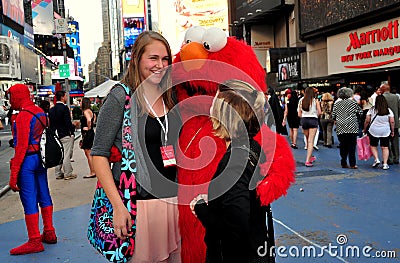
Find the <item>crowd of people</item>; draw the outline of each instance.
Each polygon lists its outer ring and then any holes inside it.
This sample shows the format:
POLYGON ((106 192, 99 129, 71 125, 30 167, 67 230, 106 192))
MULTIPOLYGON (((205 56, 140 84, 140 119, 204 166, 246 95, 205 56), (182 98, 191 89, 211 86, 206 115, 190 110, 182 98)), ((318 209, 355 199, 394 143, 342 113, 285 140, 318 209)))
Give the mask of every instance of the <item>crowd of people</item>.
MULTIPOLYGON (((185 107, 176 107, 178 97, 173 88, 170 66, 173 62, 170 46, 163 36, 156 32, 146 31, 138 36, 132 48, 132 57, 123 79, 111 89, 100 110, 98 119, 90 108, 90 100, 83 98, 81 102, 82 115, 80 121, 82 136, 80 145, 87 159, 89 171, 83 178, 98 178, 97 187, 103 189, 112 207, 112 232, 121 240, 135 239, 129 246, 132 253, 125 259, 131 262, 207 262, 211 263, 230 262, 274 262, 274 254, 260 255, 257 250, 267 243, 271 247, 270 229, 266 225, 268 204, 285 194, 294 180, 295 162, 291 151, 298 149, 298 131, 301 126, 306 142, 305 166, 312 167, 316 158, 312 151, 317 150, 318 132, 322 134, 324 146, 332 149, 334 129, 339 141, 341 167, 357 169, 356 156, 357 137, 365 133, 369 136, 374 157, 373 167, 389 168, 389 164, 399 163, 398 125, 400 109, 399 96, 390 93, 390 86, 384 83, 372 94, 366 95, 363 89, 340 88, 336 94, 320 93, 311 86, 302 91, 288 90, 281 99, 271 88, 268 92, 252 83, 232 78, 219 83, 204 105, 200 101, 185 107), (211 140, 207 148, 216 152, 221 147, 220 156, 206 159, 213 162, 212 179, 188 195, 185 189, 197 187, 192 177, 192 185, 178 184, 185 164, 188 147, 195 145, 193 152, 200 153, 202 140, 194 141, 200 135, 211 140), (182 135, 182 125, 193 124, 183 114, 184 110, 193 109, 194 105, 206 108, 210 116, 201 116, 202 124, 198 129, 189 129, 189 134, 182 135), (190 254, 182 248, 192 242, 198 239, 205 248, 189 246, 195 253, 190 254), (270 109, 275 118, 274 133, 265 124, 270 109), (205 235, 195 236, 197 230, 192 226, 193 219, 205 229, 205 235), (120 188, 125 183, 132 183, 132 189, 120 188), (184 214, 182 207, 189 209, 191 218, 184 214), (274 171, 279 174, 279 183, 274 181, 274 171), (378 154, 378 143, 382 150, 382 159, 378 154), (193 230, 183 236, 183 228, 193 230), (289 135, 289 144, 284 137, 278 134, 289 135), (181 138, 189 139, 183 146, 181 138), (129 200, 128 205, 123 201, 127 196, 129 200)), ((13 256, 44 251, 42 242, 53 244, 58 242, 52 218, 53 208, 47 180, 47 171, 40 163, 38 152, 39 137, 44 128, 29 114, 23 111, 28 108, 42 119, 47 121, 60 137, 64 151, 63 163, 55 167, 56 179, 70 180, 77 178, 71 163, 75 130, 66 101, 67 97, 65 91, 56 91, 56 104, 50 108, 46 102, 36 107, 30 99, 28 87, 19 83, 8 90, 12 108, 21 112, 12 117, 15 155, 11 162, 10 188, 19 191, 28 232, 28 242, 9 251, 13 256), (43 233, 39 229, 39 206, 43 220, 43 233)), ((185 95, 197 92, 206 93, 206 88, 186 91, 185 95)), ((205 165, 191 173, 204 172, 205 165)), ((201 161, 198 154, 189 157, 201 161)), ((264 71, 259 78, 265 82, 264 71)))
POLYGON ((297 142, 298 129, 301 126, 305 139, 305 148, 307 152, 305 166, 311 167, 315 158, 312 154, 313 150, 319 150, 317 144, 319 140, 323 141, 323 147, 333 148, 335 131, 339 142, 340 162, 342 168, 358 169, 356 155, 357 147, 357 138, 367 135, 370 140, 370 145, 374 158, 373 167, 381 167, 385 170, 389 169, 389 165, 399 163, 399 133, 400 96, 387 82, 375 88, 371 86, 358 86, 353 89, 343 87, 334 92, 319 92, 317 88, 311 87, 299 92, 288 89, 281 95, 268 96, 271 108, 276 107, 272 111, 274 115, 278 133, 286 134, 286 123, 290 129, 289 140, 293 149, 298 149, 297 142), (379 143, 382 153, 379 158, 377 147, 379 143), (278 123, 282 123, 278 130, 278 123), (318 131, 323 136, 318 136, 318 131), (283 116, 280 111, 284 112, 283 116))

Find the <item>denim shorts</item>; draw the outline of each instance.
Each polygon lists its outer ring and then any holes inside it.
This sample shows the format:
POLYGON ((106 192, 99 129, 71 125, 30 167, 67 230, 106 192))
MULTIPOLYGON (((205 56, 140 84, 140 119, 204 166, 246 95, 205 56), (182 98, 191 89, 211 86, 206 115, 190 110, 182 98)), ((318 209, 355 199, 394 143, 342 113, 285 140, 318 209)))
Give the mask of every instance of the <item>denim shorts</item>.
POLYGON ((302 129, 318 128, 318 119, 314 117, 304 117, 302 118, 301 119, 301 123, 302 129))

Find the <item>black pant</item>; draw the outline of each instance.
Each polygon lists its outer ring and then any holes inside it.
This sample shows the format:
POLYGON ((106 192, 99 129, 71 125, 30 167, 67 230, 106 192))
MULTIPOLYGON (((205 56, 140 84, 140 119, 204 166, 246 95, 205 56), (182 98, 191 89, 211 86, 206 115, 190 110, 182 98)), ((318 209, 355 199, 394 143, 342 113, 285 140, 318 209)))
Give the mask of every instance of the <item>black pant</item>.
POLYGON ((338 135, 338 138, 340 142, 340 147, 341 165, 346 167, 347 163, 347 158, 348 156, 350 166, 355 166, 356 164, 356 152, 357 138, 357 134, 351 133, 345 133, 347 134, 342 134, 338 135))
POLYGON ((389 152, 388 162, 391 163, 398 163, 399 161, 399 135, 398 128, 395 128, 394 131, 394 136, 392 137, 390 137, 389 152))

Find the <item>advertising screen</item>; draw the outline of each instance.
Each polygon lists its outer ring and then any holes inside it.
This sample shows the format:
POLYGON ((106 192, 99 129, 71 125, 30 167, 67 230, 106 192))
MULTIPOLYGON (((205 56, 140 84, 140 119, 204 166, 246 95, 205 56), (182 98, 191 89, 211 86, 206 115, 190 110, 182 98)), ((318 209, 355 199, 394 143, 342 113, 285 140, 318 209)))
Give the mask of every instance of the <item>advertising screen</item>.
POLYGON ((24 15, 23 0, 16 0, 12 1, 8 0, 2 0, 3 14, 22 26, 24 25, 24 15))
POLYGON ((79 23, 76 21, 69 21, 69 26, 68 26, 71 32, 71 34, 66 34, 66 40, 68 45, 73 49, 75 61, 77 62, 78 70, 78 71, 81 76, 82 70, 81 60, 80 47, 79 28, 79 23))
POLYGON ((123 19, 124 25, 124 45, 126 49, 126 60, 130 60, 131 50, 131 48, 139 34, 143 32, 144 28, 144 20, 143 16, 138 18, 125 18, 123 19))
MULTIPOLYGON (((69 65, 70 75, 70 77, 72 77, 76 75, 75 72, 75 63, 74 59, 70 58, 67 59, 69 65)), ((62 56, 49 56, 48 58, 54 63, 58 65, 63 64, 64 64, 64 57, 62 56)), ((64 78, 60 77, 59 70, 57 69, 53 71, 52 70, 51 78, 54 79, 62 79, 64 78)))
POLYGON ((170 0, 168 1, 158 1, 158 29, 169 42, 173 53, 177 53, 181 46, 187 29, 193 26, 201 26, 205 28, 214 27, 218 27, 225 31, 228 36, 228 0, 195 0, 197 1, 189 0, 170 0))
MULTIPOLYGON (((52 32, 54 28, 54 24, 53 19, 54 21, 53 8, 53 1, 51 0, 34 0, 31 2, 32 8, 32 16, 34 28, 34 34, 48 35, 52 35, 52 32)), ((6 0, 4 1, 8 1, 10 0, 6 0)))
POLYGON ((144 0, 122 0, 122 7, 123 17, 140 17, 144 16, 145 13, 144 0))

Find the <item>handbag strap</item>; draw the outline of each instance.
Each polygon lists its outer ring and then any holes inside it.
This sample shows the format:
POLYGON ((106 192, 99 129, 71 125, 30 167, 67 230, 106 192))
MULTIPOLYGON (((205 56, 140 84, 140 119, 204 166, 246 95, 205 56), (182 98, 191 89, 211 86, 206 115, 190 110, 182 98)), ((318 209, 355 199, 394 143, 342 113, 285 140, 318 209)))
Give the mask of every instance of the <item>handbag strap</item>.
MULTIPOLYGON (((136 203, 137 198, 136 195, 136 161, 132 141, 133 136, 131 136, 131 91, 129 87, 122 83, 117 84, 123 86, 125 93, 125 101, 123 118, 122 129, 122 151, 121 174, 118 189, 123 202, 125 206, 129 212, 131 216, 132 224, 131 232, 133 237, 135 237, 136 231, 136 214, 137 210, 136 203)), ((132 246, 135 244, 131 244, 132 246)))
POLYGON ((376 117, 377 117, 378 113, 376 113, 374 117, 372 119, 370 123, 368 124, 367 131, 369 130, 372 124, 376 117))

